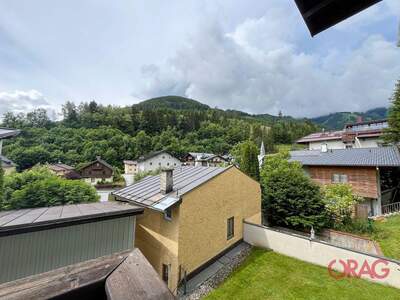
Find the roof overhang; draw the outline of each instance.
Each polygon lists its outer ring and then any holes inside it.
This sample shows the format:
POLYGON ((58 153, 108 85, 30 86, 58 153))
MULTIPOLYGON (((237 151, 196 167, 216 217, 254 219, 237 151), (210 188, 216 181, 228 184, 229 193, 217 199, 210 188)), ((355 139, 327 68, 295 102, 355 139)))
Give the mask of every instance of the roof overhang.
POLYGON ((358 13, 383 0, 295 0, 295 1, 312 36, 314 36, 319 33, 358 13))

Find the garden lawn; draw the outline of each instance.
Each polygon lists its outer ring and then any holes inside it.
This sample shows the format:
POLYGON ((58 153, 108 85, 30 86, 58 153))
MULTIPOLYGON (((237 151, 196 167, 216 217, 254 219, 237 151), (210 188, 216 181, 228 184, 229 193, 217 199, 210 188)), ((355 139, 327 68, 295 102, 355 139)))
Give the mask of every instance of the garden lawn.
POLYGON ((383 252, 386 257, 395 259, 400 260, 400 215, 396 215, 398 216, 393 216, 386 219, 382 221, 376 221, 375 224, 377 229, 376 233, 372 234, 370 237, 378 242, 383 252))
POLYGON ((362 279, 350 278, 339 280, 330 277, 326 268, 310 264, 266 250, 255 248, 241 267, 236 271, 219 287, 215 290, 206 298, 207 300, 218 299, 252 299, 275 300, 301 300, 328 299, 341 300, 345 299, 358 300, 368 299, 375 300, 380 299, 385 300, 396 299, 400 299, 400 290, 382 285, 371 283, 362 279))

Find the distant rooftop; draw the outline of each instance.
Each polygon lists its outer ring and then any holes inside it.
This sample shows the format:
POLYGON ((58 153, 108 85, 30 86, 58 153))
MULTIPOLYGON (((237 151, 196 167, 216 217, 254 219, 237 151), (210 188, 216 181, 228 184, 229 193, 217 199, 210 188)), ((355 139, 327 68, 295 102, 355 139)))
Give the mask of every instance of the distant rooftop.
POLYGON ((306 166, 353 166, 384 167, 400 167, 400 154, 398 148, 394 146, 390 147, 360 148, 329 150, 326 152, 322 152, 318 150, 312 150, 294 151, 290 152, 291 157, 290 161, 297 161, 306 166))
POLYGON ((136 183, 113 193, 119 200, 128 201, 142 206, 149 207, 156 210, 163 211, 178 202, 184 194, 196 188, 207 181, 229 169, 229 167, 198 167, 187 166, 175 168, 173 172, 173 191, 167 195, 161 194, 160 181, 160 175, 152 176, 148 176, 136 183))
POLYGON ((313 133, 306 136, 302 138, 297 141, 298 144, 320 141, 337 140, 341 140, 346 134, 350 133, 360 138, 378 137, 383 134, 384 129, 388 128, 388 124, 387 120, 373 120, 375 121, 370 121, 353 123, 347 124, 343 130, 337 131, 328 131, 313 133))
POLYGON ((154 157, 160 154, 164 153, 168 154, 172 156, 169 152, 164 150, 159 150, 161 151, 157 151, 151 152, 145 155, 143 155, 133 160, 125 160, 124 163, 127 164, 137 164, 137 163, 145 161, 154 157))
POLYGON ((59 206, 27 209, 4 211, 0 211, 0 236, 40 230, 77 224, 83 222, 88 222, 106 218, 117 218, 123 216, 139 214, 143 212, 143 208, 124 203, 116 202, 97 202, 95 203, 90 203, 59 206))
POLYGON ((61 163, 57 163, 53 164, 48 164, 47 167, 54 171, 69 171, 74 170, 74 167, 61 163))
POLYGON ((20 130, 5 128, 0 128, 0 139, 5 139, 10 138, 16 136, 20 133, 20 130))

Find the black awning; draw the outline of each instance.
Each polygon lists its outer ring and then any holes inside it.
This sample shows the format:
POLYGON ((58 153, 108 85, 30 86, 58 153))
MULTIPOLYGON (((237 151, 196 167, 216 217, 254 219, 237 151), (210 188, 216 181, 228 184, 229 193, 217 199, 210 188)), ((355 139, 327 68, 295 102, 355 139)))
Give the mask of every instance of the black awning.
POLYGON ((295 0, 296 3, 309 29, 312 36, 313 36, 350 17, 375 4, 383 0, 295 0))

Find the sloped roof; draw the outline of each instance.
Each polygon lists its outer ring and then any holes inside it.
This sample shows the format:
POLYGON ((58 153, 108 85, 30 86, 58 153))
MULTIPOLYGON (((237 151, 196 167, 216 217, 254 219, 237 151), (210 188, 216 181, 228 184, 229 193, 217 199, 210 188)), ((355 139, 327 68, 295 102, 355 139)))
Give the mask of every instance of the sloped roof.
POLYGON ((93 164, 98 162, 102 164, 108 168, 112 170, 114 170, 113 166, 109 164, 100 157, 97 157, 95 161, 90 162, 86 164, 81 167, 80 166, 80 170, 81 170, 87 167, 92 165, 93 164))
POLYGON ((20 130, 5 128, 0 128, 0 139, 4 139, 13 137, 19 134, 20 132, 20 130))
POLYGON ((48 164, 47 167, 54 171, 63 171, 67 170, 69 171, 74 170, 74 167, 61 163, 58 163, 54 164, 48 164))
POLYGON ((384 167, 400 167, 400 154, 398 149, 394 146, 390 147, 364 148, 343 149, 329 150, 326 152, 322 152, 318 150, 314 150, 294 151, 290 152, 291 157, 289 161, 297 161, 306 166, 353 166, 384 167))
POLYGON ((173 191, 166 195, 162 194, 160 188, 160 175, 146 177, 140 181, 129 186, 114 192, 112 194, 120 200, 130 202, 157 210, 162 211, 173 205, 179 201, 183 195, 187 193, 230 168, 231 167, 202 167, 184 166, 175 168, 173 172, 173 191))
POLYGON ((114 217, 137 214, 143 212, 143 208, 136 206, 115 202, 99 202, 95 203, 90 203, 69 205, 17 210, 4 211, 0 211, 0 236, 19 233, 29 231, 36 231, 45 228, 45 229, 53 227, 65 226, 83 221, 94 220, 107 217, 109 218, 114 217))
POLYGON ((168 152, 168 151, 163 150, 159 150, 161 151, 157 151, 151 152, 145 155, 143 155, 135 159, 130 161, 125 161, 128 163, 133 163, 142 162, 152 158, 158 155, 163 153, 168 154, 172 156, 174 156, 168 152))

